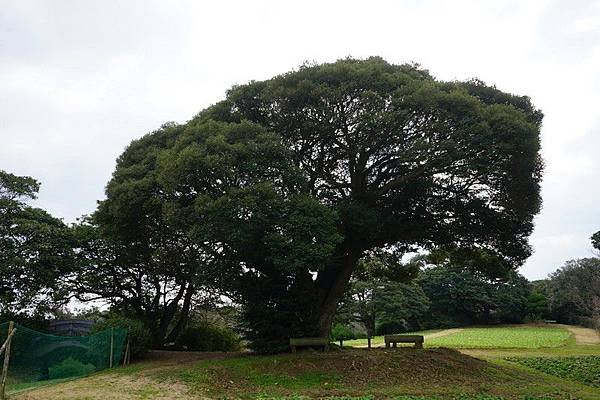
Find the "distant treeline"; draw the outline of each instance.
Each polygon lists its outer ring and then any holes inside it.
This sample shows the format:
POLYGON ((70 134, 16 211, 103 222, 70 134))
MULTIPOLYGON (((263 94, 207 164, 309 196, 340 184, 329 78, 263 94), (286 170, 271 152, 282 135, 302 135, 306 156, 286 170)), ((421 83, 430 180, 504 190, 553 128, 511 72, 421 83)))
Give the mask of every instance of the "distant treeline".
POLYGON ((396 280, 386 272, 394 269, 384 265, 386 259, 376 255, 362 260, 358 271, 351 282, 351 287, 340 307, 332 336, 348 338, 371 335, 473 325, 519 323, 551 320, 556 322, 600 328, 600 258, 588 258, 570 261, 547 278, 531 282, 519 273, 511 271, 499 278, 450 262, 434 265, 430 264, 432 256, 424 256, 412 261, 406 267, 419 267, 418 277, 411 281, 396 280))

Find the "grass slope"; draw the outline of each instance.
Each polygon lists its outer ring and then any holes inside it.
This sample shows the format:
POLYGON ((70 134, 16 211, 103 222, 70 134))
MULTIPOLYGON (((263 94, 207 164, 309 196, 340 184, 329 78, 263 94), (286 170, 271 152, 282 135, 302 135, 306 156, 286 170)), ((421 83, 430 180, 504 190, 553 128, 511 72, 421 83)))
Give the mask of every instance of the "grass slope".
POLYGON ((339 398, 356 397, 363 399, 482 399, 570 399, 574 397, 584 399, 600 399, 600 390, 573 382, 562 380, 508 361, 502 365, 473 358, 451 349, 402 349, 349 350, 325 353, 315 352, 269 356, 242 356, 171 365, 157 364, 139 364, 128 368, 109 371, 81 379, 22 393, 16 399, 71 399, 269 399, 339 398))
MULTIPOLYGON (((432 348, 421 350, 409 348, 391 349, 348 349, 326 353, 312 352, 266 356, 175 353, 164 352, 152 361, 107 371, 83 378, 18 394, 15 399, 43 400, 105 399, 278 399, 299 400, 313 398, 327 398, 339 400, 371 400, 378 399, 415 400, 439 400, 443 399, 482 400, 518 399, 522 400, 577 399, 600 399, 600 387, 595 387, 600 345, 578 345, 573 337, 563 340, 566 331, 527 326, 521 327, 504 327, 484 328, 501 346, 507 330, 511 331, 511 347, 520 344, 521 348, 472 348, 457 350, 441 348, 432 348), (558 347, 530 347, 553 345, 558 347)), ((457 334, 455 345, 460 347, 478 344, 480 328, 467 328, 461 331, 443 332, 444 336, 432 336, 430 342, 457 334), (468 335, 457 335, 466 331, 468 335)))

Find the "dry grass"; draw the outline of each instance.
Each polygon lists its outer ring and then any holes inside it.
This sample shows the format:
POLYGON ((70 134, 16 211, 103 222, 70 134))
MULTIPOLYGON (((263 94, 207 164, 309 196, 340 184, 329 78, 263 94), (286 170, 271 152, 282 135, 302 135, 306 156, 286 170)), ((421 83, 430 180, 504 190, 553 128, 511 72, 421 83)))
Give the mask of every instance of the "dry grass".
POLYGON ((600 337, 597 330, 582 327, 566 325, 559 325, 569 330, 574 336, 577 344, 586 345, 595 345, 600 344, 600 337))

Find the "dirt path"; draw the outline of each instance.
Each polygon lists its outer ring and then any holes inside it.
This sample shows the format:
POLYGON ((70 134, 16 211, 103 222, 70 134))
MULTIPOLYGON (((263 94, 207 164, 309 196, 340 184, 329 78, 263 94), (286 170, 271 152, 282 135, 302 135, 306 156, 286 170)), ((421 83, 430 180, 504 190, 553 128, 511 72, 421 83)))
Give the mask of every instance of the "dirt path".
POLYGON ((600 344, 600 337, 597 332, 597 331, 593 329, 574 326, 568 325, 559 325, 569 330, 575 337, 577 344, 586 345, 591 345, 600 344))
POLYGON ((431 339, 446 336, 452 334, 457 333, 463 330, 463 328, 451 328, 453 329, 449 329, 443 330, 439 332, 424 335, 424 340, 431 339))

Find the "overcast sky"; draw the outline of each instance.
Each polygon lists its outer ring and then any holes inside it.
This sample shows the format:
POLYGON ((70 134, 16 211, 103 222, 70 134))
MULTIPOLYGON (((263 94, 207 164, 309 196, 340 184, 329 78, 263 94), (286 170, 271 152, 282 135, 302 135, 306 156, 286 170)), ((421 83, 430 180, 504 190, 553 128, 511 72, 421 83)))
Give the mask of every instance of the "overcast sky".
POLYGON ((543 278, 567 260, 591 255, 590 235, 600 229, 600 1, 306 1, 162 1, 53 1, 0 0, 0 168, 16 174, 33 176, 43 183, 37 205, 70 222, 80 215, 93 211, 113 170, 116 158, 128 143, 168 121, 185 122, 203 108, 222 99, 230 85, 265 79, 297 67, 304 61, 326 62, 345 57, 381 56, 393 63, 418 62, 441 80, 479 78, 505 91, 529 96, 545 115, 542 131, 543 156, 547 165, 542 190, 544 205, 531 240, 536 251, 521 270, 527 278, 543 278))

